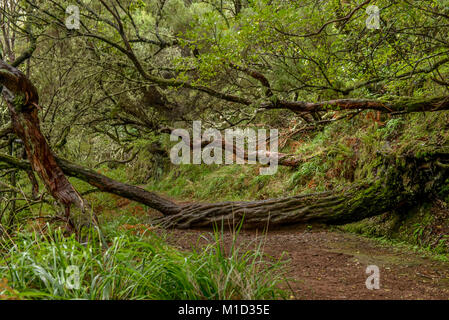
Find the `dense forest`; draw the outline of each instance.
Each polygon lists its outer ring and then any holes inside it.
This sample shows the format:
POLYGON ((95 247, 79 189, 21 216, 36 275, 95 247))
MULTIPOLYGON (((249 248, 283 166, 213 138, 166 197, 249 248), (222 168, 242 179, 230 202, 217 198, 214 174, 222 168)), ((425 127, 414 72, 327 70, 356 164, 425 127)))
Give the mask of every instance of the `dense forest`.
POLYGON ((0 0, 0 82, 2 95, 0 113, 0 299, 245 299, 448 298, 449 210, 449 1, 265 0, 0 0), (383 287, 367 288, 365 268, 369 265, 379 265, 383 287), (414 283, 405 292, 403 283, 414 283), (419 260, 425 255, 432 263, 419 260))

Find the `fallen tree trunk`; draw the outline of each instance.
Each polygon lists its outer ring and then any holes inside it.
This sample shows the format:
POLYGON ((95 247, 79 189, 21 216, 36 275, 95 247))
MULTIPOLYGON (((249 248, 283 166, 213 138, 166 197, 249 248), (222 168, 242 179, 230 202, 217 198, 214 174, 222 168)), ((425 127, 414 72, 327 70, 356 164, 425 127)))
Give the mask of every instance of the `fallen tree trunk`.
MULTIPOLYGON (((209 227, 223 223, 227 225, 234 226, 244 220, 244 228, 253 228, 288 225, 303 223, 343 224, 382 214, 386 212, 412 205, 430 196, 443 184, 449 173, 449 165, 441 163, 441 159, 428 161, 413 159, 407 159, 406 164, 397 164, 395 157, 385 161, 381 167, 377 168, 378 173, 376 179, 369 183, 361 185, 353 185, 343 190, 293 196, 284 198, 245 202, 227 202, 206 204, 196 203, 182 207, 179 213, 160 219, 163 224, 180 228, 209 227)), ((447 160, 449 154, 444 154, 447 160)))
MULTIPOLYGON (((386 157, 382 165, 377 168, 377 178, 369 183, 361 185, 353 185, 343 190, 295 196, 269 200, 211 203, 178 204, 170 200, 138 187, 115 181, 90 169, 79 166, 61 158, 56 160, 65 174, 82 180, 105 192, 112 193, 144 204, 161 212, 165 216, 158 221, 165 226, 181 228, 211 227, 217 224, 234 225, 239 224, 243 218, 245 228, 253 228, 315 222, 333 224, 341 224, 356 221, 410 205, 429 196, 447 179, 449 172, 449 166, 443 162, 449 160, 449 151, 437 152, 425 159, 418 159, 411 157, 403 157, 398 165, 397 157, 386 157)), ((0 161, 25 170, 30 167, 29 163, 0 153, 0 161)))
MULTIPOLYGON (((299 155, 289 154, 278 152, 268 151, 264 146, 264 150, 259 150, 259 144, 263 142, 266 143, 270 140, 261 141, 257 141, 255 150, 250 153, 250 152, 238 147, 233 140, 229 141, 223 138, 207 140, 202 138, 191 142, 190 135, 185 135, 179 132, 176 135, 180 137, 186 146, 192 151, 199 147, 201 153, 201 148, 220 148, 225 154, 227 149, 232 152, 232 156, 243 161, 256 160, 258 157, 263 156, 269 164, 273 162, 283 166, 296 167, 308 160, 299 155)), ((165 127, 158 130, 162 133, 170 134, 176 129, 165 127)))

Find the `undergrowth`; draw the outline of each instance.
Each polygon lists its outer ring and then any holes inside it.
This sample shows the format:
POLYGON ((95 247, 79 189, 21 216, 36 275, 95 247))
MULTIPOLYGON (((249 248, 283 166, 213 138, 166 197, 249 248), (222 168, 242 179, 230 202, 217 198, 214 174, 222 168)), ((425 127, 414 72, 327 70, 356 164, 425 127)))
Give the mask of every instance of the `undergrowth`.
POLYGON ((46 234, 34 233, 20 233, 10 239, 3 239, 0 250, 0 279, 3 279, 0 288, 0 297, 8 299, 275 299, 285 297, 285 293, 279 288, 279 284, 284 281, 283 262, 270 260, 265 257, 259 244, 254 250, 244 250, 240 247, 235 246, 236 234, 230 248, 225 248, 221 232, 215 232, 215 241, 205 247, 185 251, 181 251, 169 245, 153 233, 148 232, 141 236, 125 232, 108 240, 105 245, 97 229, 89 230, 89 240, 83 243, 78 242, 74 236, 65 237, 60 230, 49 230, 46 234), (79 269, 79 287, 73 285, 73 268, 79 269))
MULTIPOLYGON (((87 197, 102 220, 102 229, 109 239, 106 248, 95 230, 91 230, 90 240, 81 244, 72 237, 64 237, 55 230, 42 234, 31 228, 11 229, 16 236, 2 239, 0 269, 0 294, 8 298, 52 299, 262 299, 282 297, 284 293, 278 289, 282 278, 281 262, 266 260, 260 248, 246 251, 234 246, 230 252, 225 251, 218 237, 213 245, 185 252, 171 246, 148 230, 150 208, 137 204, 120 205, 118 198, 104 193, 90 193, 87 197), (80 290, 69 289, 64 286, 65 270, 70 264, 80 268, 80 290), (139 233, 127 231, 126 227, 146 226, 139 233)), ((385 117, 379 122, 370 121, 361 116, 345 121, 338 121, 315 132, 293 137, 281 151, 298 155, 308 160, 296 168, 279 167, 277 173, 271 176, 259 175, 259 165, 184 165, 173 167, 142 182, 142 174, 133 183, 182 201, 210 201, 263 199, 344 188, 352 184, 373 181, 380 158, 379 152, 397 154, 410 153, 425 156, 428 148, 447 144, 449 140, 449 112, 436 112, 428 114, 414 114, 396 117, 385 117)), ((406 243, 416 249, 430 252, 441 257, 447 257, 449 228, 447 209, 436 212, 423 205, 419 214, 412 210, 396 215, 390 212, 390 218, 376 217, 343 227, 344 231, 354 232, 392 243, 406 243)), ((111 167, 104 165, 96 170, 116 180, 132 182, 135 172, 132 162, 125 166, 111 167)), ((31 216, 40 216, 44 211, 49 215, 55 213, 51 205, 44 204, 38 208, 22 210, 16 218, 25 220, 31 216)), ((436 193, 441 202, 447 204, 449 200, 449 190, 447 185, 436 193)), ((75 179, 70 180, 80 192, 89 191, 92 187, 75 179)), ((18 177, 19 186, 26 176, 18 177)), ((146 162, 143 157, 135 161, 146 162)))

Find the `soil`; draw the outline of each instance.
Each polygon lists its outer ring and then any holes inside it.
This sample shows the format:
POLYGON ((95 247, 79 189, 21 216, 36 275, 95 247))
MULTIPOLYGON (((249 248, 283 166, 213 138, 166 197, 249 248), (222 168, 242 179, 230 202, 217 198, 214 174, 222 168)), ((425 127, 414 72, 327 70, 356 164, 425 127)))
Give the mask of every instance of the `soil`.
MULTIPOLYGON (((382 244, 378 241, 357 235, 340 231, 336 231, 321 225, 314 225, 310 227, 296 226, 265 232, 250 230, 241 230, 237 237, 238 245, 245 249, 252 248, 261 242, 267 259, 284 259, 288 283, 281 286, 289 292, 291 299, 310 300, 393 300, 423 300, 432 299, 449 300, 449 262, 440 261, 428 254, 418 253, 404 247, 382 244), (365 283, 371 273, 367 274, 366 270, 369 265, 378 266, 380 274, 380 288, 368 290, 365 283)), ((215 242, 213 234, 210 230, 155 229, 145 224, 139 225, 123 225, 122 228, 130 229, 141 234, 149 231, 153 231, 163 236, 171 244, 183 250, 190 250, 195 247, 215 242)), ((228 231, 223 231, 223 238, 228 247, 234 235, 228 231)), ((129 207, 130 201, 125 199, 118 207, 129 207)), ((135 214, 148 215, 143 209, 137 208, 135 214)), ((151 209, 150 216, 161 216, 151 209)))
MULTIPOLYGON (((264 252, 270 257, 286 259, 286 272, 290 289, 290 299, 445 299, 449 299, 449 264, 424 255, 394 246, 384 245, 374 240, 351 234, 320 228, 313 227, 312 230, 301 228, 277 230, 272 230, 265 234, 256 231, 242 230, 238 236, 238 242, 241 246, 253 244, 258 240, 263 241, 264 252), (365 283, 370 274, 365 273, 368 265, 375 265, 379 267, 380 275, 380 288, 368 290, 365 283)), ((213 237, 209 231, 199 230, 163 230, 168 234, 167 241, 182 249, 188 250, 195 246, 202 245, 212 241, 213 237)), ((232 233, 224 231, 224 241, 229 244, 232 238, 232 233)))

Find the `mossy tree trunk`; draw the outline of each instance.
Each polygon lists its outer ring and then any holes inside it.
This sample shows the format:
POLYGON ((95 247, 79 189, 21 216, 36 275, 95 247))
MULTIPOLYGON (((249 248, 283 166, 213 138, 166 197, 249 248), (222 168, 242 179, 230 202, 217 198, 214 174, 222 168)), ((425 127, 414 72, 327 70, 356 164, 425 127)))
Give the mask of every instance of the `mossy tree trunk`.
MULTIPOLYGON (((88 183, 103 191, 115 194, 144 204, 161 212, 165 216, 158 221, 164 226, 182 228, 209 227, 222 223, 232 226, 239 224, 242 220, 245 228, 262 228, 268 226, 278 226, 305 223, 316 223, 341 224, 356 221, 417 203, 430 196, 442 185, 449 175, 449 166, 441 162, 449 160, 449 152, 444 151, 428 155, 426 159, 410 157, 383 156, 383 163, 376 168, 376 178, 370 183, 353 185, 343 190, 294 196, 277 199, 254 201, 179 204, 138 187, 115 181, 90 169, 82 167, 62 159, 57 159, 58 164, 65 174, 75 177, 88 183)), ((0 161, 25 170, 29 167, 29 163, 0 153, 0 161)))
POLYGON ((375 180, 366 184, 355 184, 343 190, 293 196, 277 199, 243 202, 227 202, 206 204, 198 203, 183 206, 177 214, 164 217, 161 222, 168 226, 172 226, 180 228, 207 227, 222 223, 233 226, 243 221, 243 227, 253 228, 288 225, 303 223, 314 223, 341 224, 358 221, 368 217, 379 215, 399 208, 413 205, 432 195, 445 181, 449 173, 449 169, 439 162, 432 159, 427 161, 414 158, 404 159, 398 162, 395 157, 388 157, 380 167, 376 168, 377 176, 375 180))

